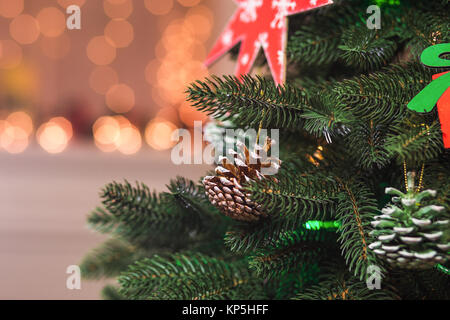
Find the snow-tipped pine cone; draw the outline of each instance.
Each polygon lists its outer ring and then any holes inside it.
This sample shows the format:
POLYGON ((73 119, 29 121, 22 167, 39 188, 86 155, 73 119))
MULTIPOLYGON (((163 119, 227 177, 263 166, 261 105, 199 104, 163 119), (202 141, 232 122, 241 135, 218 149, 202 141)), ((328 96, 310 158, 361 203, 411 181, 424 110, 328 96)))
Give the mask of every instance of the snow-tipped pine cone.
POLYGON ((256 144, 255 152, 250 152, 244 144, 240 142, 236 143, 241 152, 239 153, 232 150, 228 151, 233 157, 233 163, 226 157, 219 157, 219 164, 215 169, 216 175, 204 177, 203 182, 206 192, 206 194, 213 205, 219 208, 222 213, 236 220, 247 221, 256 221, 268 215, 262 209, 260 205, 251 200, 251 193, 248 192, 243 185, 248 182, 266 179, 276 179, 272 176, 261 174, 261 168, 268 168, 278 170, 281 162, 278 158, 272 158, 268 161, 264 161, 261 152, 267 153, 273 141, 268 138, 265 144, 262 148, 256 144))
POLYGON ((408 190, 406 194, 394 188, 386 188, 386 194, 395 195, 392 200, 395 204, 382 209, 382 215, 376 216, 372 224, 375 228, 370 234, 377 239, 368 246, 379 256, 394 266, 409 269, 427 269, 432 267, 437 263, 444 263, 448 260, 450 247, 449 236, 449 220, 445 213, 445 207, 434 205, 421 206, 421 202, 427 198, 436 196, 436 190, 426 190, 419 193, 414 191, 414 174, 408 173, 408 190))

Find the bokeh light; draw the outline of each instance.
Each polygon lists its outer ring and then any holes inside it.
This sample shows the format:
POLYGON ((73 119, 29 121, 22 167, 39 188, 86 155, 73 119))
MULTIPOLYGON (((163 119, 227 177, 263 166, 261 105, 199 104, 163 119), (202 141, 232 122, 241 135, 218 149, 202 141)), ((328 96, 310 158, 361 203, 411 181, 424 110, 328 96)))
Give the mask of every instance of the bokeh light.
POLYGON ((160 118, 156 118, 149 122, 145 130, 145 140, 149 146, 156 150, 164 150, 172 148, 177 142, 171 140, 172 134, 177 128, 173 123, 164 119, 160 118))
POLYGON ((121 83, 112 86, 107 92, 105 98, 106 104, 109 108, 115 112, 120 113, 124 113, 130 111, 134 107, 135 103, 135 95, 133 90, 126 84, 121 83))
POLYGON ((20 64, 22 60, 23 54, 22 48, 14 41, 10 40, 0 40, 1 45, 0 68, 5 69, 11 69, 16 67, 20 64))
POLYGON ((116 50, 104 36, 97 36, 92 38, 89 43, 86 50, 88 58, 95 64, 100 65, 107 65, 114 61, 116 57, 116 50))
POLYGON ((67 146, 70 139, 71 133, 66 131, 67 128, 56 121, 50 121, 45 123, 40 126, 36 133, 37 140, 39 144, 43 149, 49 153, 54 154, 64 151, 67 146))
POLYGON ((68 142, 72 137, 73 135, 73 128, 71 122, 67 119, 63 117, 53 117, 47 122, 53 124, 54 124, 58 126, 63 129, 67 137, 68 142))
POLYGON ((156 83, 156 74, 160 63, 161 62, 156 59, 152 59, 147 65, 145 69, 145 77, 146 81, 150 84, 152 84, 156 83))
POLYGON ((71 47, 71 42, 70 37, 66 34, 62 34, 60 37, 52 38, 44 37, 40 39, 40 47, 43 54, 49 58, 56 60, 64 58, 70 51, 71 47))
POLYGON ((18 111, 11 113, 6 119, 7 123, 12 126, 21 128, 26 134, 28 137, 33 131, 33 122, 31 117, 26 112, 22 111, 18 111))
POLYGON ((40 31, 38 21, 32 16, 28 14, 21 14, 13 19, 10 24, 9 28, 11 37, 19 43, 22 44, 30 44, 36 41, 40 35, 40 31))
POLYGON ((195 6, 199 4, 201 0, 178 0, 178 1, 182 6, 189 7, 195 6))
POLYGON ((103 4, 104 8, 104 11, 107 16, 113 19, 116 18, 120 18, 124 19, 128 18, 131 14, 133 10, 133 4, 131 0, 124 0, 120 1, 116 0, 104 0, 103 4))
POLYGON ((24 129, 20 127, 9 124, 8 122, 3 120, 0 124, 0 146, 8 152, 14 154, 20 153, 24 151, 27 147, 29 143, 28 135, 24 129))
POLYGON ((111 152, 117 149, 116 145, 116 141, 118 141, 120 134, 120 125, 118 121, 114 117, 108 116, 102 116, 95 121, 93 128, 94 141, 97 147, 104 152, 111 152))
POLYGON ((61 35, 64 31, 66 27, 66 18, 63 12, 59 9, 55 7, 47 7, 40 10, 36 18, 39 24, 40 30, 43 35, 47 37, 57 37, 61 35))
POLYGON ((119 83, 119 78, 117 73, 112 67, 108 66, 97 66, 91 73, 89 80, 90 87, 99 94, 105 94, 111 87, 119 83))
POLYGON ((24 7, 24 0, 0 0, 0 15, 6 18, 13 18, 17 16, 23 11, 24 7))
POLYGON ((202 5, 200 6, 194 7, 189 10, 186 15, 185 22, 185 26, 189 27, 195 38, 196 39, 203 41, 207 40, 210 37, 213 25, 214 19, 213 12, 207 7, 202 5))
POLYGON ((65 9, 66 8, 71 5, 76 5, 80 7, 82 7, 86 1, 87 0, 57 0, 58 4, 65 9))
POLYGON ((139 131, 135 126, 131 125, 121 126, 119 138, 117 142, 117 149, 122 153, 128 155, 134 154, 138 152, 141 148, 142 144, 142 140, 141 135, 139 131))
POLYGON ((22 111, 17 111, 8 115, 7 120, 0 120, 0 148, 4 149, 8 152, 14 154, 20 153, 24 151, 29 144, 29 137, 33 130, 33 123, 31 117, 26 112, 22 111))
POLYGON ((142 145, 142 139, 139 130, 129 122, 129 120, 122 116, 102 116, 94 122, 93 128, 94 142, 99 149, 104 152, 112 152, 116 150, 124 154, 130 155, 139 151, 142 145))
POLYGON ((106 39, 110 41, 114 47, 118 48, 122 48, 126 47, 130 45, 134 38, 134 32, 133 27, 128 21, 121 19, 112 19, 106 26, 104 32, 106 39))
POLYGON ((163 0, 165 1, 157 0, 144 0, 144 3, 147 10, 151 13, 155 15, 164 15, 170 12, 173 7, 173 0, 163 0))
POLYGON ((204 124, 208 119, 208 117, 206 113, 200 111, 193 107, 187 102, 183 103, 182 103, 178 110, 179 112, 179 117, 184 124, 189 127, 194 127, 194 121, 202 121, 204 124))

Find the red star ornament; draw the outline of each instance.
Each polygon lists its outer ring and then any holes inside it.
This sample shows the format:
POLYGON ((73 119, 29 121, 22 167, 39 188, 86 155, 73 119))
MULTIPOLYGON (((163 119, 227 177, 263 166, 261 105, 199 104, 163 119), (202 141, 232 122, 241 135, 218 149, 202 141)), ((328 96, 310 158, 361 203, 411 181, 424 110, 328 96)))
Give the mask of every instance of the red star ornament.
POLYGON ((310 10, 333 3, 331 0, 235 0, 238 6, 238 8, 228 23, 227 27, 215 44, 207 58, 205 64, 209 65, 227 52, 239 42, 241 43, 235 74, 237 76, 249 73, 262 46, 270 69, 276 85, 285 82, 286 64, 285 51, 287 39, 287 16, 310 10))

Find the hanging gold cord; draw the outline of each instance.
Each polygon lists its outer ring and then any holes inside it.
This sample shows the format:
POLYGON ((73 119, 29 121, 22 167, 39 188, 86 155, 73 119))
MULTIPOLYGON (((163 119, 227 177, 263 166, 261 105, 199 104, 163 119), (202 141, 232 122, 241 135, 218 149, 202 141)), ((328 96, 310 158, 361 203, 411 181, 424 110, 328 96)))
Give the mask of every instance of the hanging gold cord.
MULTIPOLYGON (((417 186, 416 192, 420 192, 423 186, 423 180, 425 164, 423 161, 421 168, 418 187, 417 186)), ((407 177, 407 170, 406 161, 403 161, 404 178, 405 182, 405 186, 406 192, 409 192, 407 177)))
MULTIPOLYGON (((419 181, 419 186, 418 184, 417 193, 418 191, 419 193, 423 186, 423 179, 425 166, 425 162, 423 162, 422 165, 419 181)), ((429 125, 425 124, 428 137, 430 134, 430 129, 429 125)), ((426 148, 428 148, 429 144, 427 140, 426 148)))
MULTIPOLYGON (((256 144, 259 144, 260 134, 262 128, 263 122, 263 120, 261 120, 259 124, 259 126, 257 134, 256 144)), ((262 113, 262 119, 264 116, 264 111, 266 110, 263 110, 262 113)))
POLYGON ((404 179, 406 192, 410 191, 408 189, 407 173, 406 161, 404 159, 403 161, 403 165, 404 175, 404 179))
POLYGON ((424 173, 425 164, 423 161, 422 166, 419 180, 419 184, 417 188, 417 192, 420 192, 421 189, 423 185, 422 186, 423 181, 423 177, 424 173))
MULTIPOLYGON (((418 186, 416 190, 416 192, 420 192, 423 186, 423 179, 425 166, 425 162, 422 162, 421 169, 418 186)), ((404 159, 403 163, 404 177, 405 182, 405 186, 406 192, 408 192, 407 173, 407 169, 406 162, 404 159)), ((427 135, 429 135, 430 134, 428 125, 425 125, 427 129, 427 135)), ((427 142, 426 148, 428 148, 428 144, 427 142)))

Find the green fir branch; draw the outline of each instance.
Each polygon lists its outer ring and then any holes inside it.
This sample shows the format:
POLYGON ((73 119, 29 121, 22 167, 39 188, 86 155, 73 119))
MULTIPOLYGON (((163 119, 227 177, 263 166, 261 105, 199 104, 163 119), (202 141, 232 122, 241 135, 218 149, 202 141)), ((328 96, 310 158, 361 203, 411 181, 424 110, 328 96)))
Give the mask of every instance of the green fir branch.
POLYGON ((350 67, 363 71, 377 70, 386 65, 392 60, 397 49, 397 43, 394 41, 382 36, 379 31, 358 26, 346 30, 342 35, 342 42, 339 46, 339 49, 342 50, 341 57, 345 64, 350 67))
POLYGON ((341 180, 342 193, 336 211, 337 215, 337 219, 340 223, 338 242, 340 242, 341 251, 349 270, 356 276, 360 277, 360 280, 365 279, 367 268, 371 265, 377 265, 374 253, 368 248, 369 242, 369 233, 372 229, 370 223, 378 211, 373 195, 363 184, 345 182, 341 180))
POLYGON ((388 135, 385 145, 386 150, 391 157, 395 157, 400 164, 404 161, 410 163, 418 163, 431 160, 436 157, 442 152, 443 148, 442 133, 440 129, 440 124, 436 121, 430 126, 424 124, 404 127, 399 128, 394 132, 388 135))
POLYGON ((296 128, 301 125, 302 121, 300 116, 305 108, 309 108, 306 93, 299 89, 288 85, 276 86, 273 81, 257 77, 243 76, 239 79, 233 76, 225 76, 221 78, 213 76, 202 81, 193 82, 188 89, 188 100, 198 109, 216 118, 223 120, 232 120, 237 126, 246 127, 258 127, 261 122, 264 128, 272 127, 296 128))
POLYGON ((96 248, 90 251, 83 259, 80 265, 81 275, 86 279, 93 279, 108 278, 116 276, 136 260, 141 258, 145 255, 141 250, 120 239, 113 238, 108 240, 96 248))
POLYGON ((121 285, 121 293, 131 299, 157 299, 198 300, 211 299, 246 298, 242 296, 236 294, 249 293, 244 287, 255 290, 252 295, 261 298, 262 288, 261 283, 257 284, 247 269, 246 262, 227 262, 200 254, 187 254, 176 254, 166 257, 155 256, 137 262, 118 278, 121 285))

